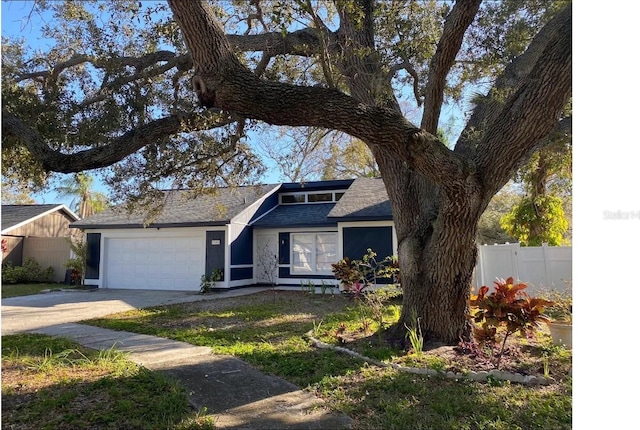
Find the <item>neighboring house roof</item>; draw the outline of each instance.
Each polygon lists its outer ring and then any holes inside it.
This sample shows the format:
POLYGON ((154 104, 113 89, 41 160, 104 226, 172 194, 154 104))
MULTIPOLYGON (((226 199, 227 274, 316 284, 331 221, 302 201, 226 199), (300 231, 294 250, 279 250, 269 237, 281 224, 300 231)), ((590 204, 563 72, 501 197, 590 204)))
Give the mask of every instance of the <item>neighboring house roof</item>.
POLYGON ((337 203, 316 203, 314 204, 300 204, 280 205, 252 224, 254 227, 265 228, 288 227, 307 227, 336 226, 337 222, 326 217, 337 203))
POLYGON ((1 222, 2 234, 6 234, 18 228, 28 224, 38 219, 54 212, 61 211, 72 221, 76 221, 80 219, 76 214, 63 204, 43 204, 41 205, 36 204, 32 205, 1 205, 1 222))
POLYGON ((352 184, 328 215, 329 218, 341 221, 387 220, 392 220, 392 213, 391 204, 389 199, 383 182, 381 178, 358 178, 352 184))
MULTIPOLYGON (((148 227, 199 226, 226 225, 237 215, 280 185, 266 185, 246 186, 226 188, 218 188, 215 194, 205 194, 193 197, 190 191, 184 190, 165 191, 165 200, 163 210, 148 223, 148 227)), ((115 207, 72 224, 71 228, 140 228, 146 224, 147 211, 140 210, 130 214, 123 208, 115 207)))

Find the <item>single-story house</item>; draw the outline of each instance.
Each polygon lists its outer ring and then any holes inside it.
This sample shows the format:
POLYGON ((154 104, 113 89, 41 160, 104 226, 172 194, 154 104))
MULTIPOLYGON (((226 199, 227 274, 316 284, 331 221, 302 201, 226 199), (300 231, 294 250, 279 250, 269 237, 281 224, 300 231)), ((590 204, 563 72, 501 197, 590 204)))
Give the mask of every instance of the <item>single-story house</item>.
POLYGON ((71 257, 71 250, 68 239, 75 236, 80 238, 77 231, 69 228, 70 223, 80 220, 76 214, 63 204, 35 204, 31 205, 1 205, 1 232, 3 249, 2 264, 10 263, 15 266, 21 266, 26 258, 32 258, 44 268, 51 266, 54 268, 54 281, 61 282, 65 280, 66 269, 65 265, 71 257))
POLYGON ((300 286, 302 282, 336 284, 330 265, 345 257, 360 259, 370 247, 382 257, 395 254, 397 243, 390 205, 382 180, 375 178, 356 179, 220 188, 215 195, 188 196, 186 191, 166 191, 163 211, 148 224, 143 211, 129 213, 115 208, 75 222, 70 226, 85 231, 88 247, 88 256, 84 284, 105 288, 149 289, 199 291, 202 276, 219 270, 223 278, 215 283, 215 289, 235 288, 257 284, 273 284, 281 286, 300 286))

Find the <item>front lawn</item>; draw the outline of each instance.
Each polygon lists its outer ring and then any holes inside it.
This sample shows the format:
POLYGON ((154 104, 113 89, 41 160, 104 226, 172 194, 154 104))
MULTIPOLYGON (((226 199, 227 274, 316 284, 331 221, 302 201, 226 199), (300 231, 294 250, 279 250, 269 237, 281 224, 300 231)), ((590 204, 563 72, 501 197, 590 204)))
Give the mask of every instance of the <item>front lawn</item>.
MULTIPOLYGON (((461 364, 443 361, 442 357, 425 354, 418 356, 379 343, 376 331, 380 321, 387 326, 399 315, 398 303, 387 303, 381 314, 343 296, 306 294, 301 292, 267 292, 248 296, 150 308, 117 314, 84 323, 108 328, 148 334, 184 341, 195 345, 210 346, 217 353, 237 356, 267 373, 279 376, 314 392, 328 401, 330 406, 355 418, 355 429, 419 429, 423 428, 452 429, 518 429, 539 428, 570 429, 572 420, 571 352, 551 345, 548 334, 542 331, 528 341, 518 340, 527 359, 522 361, 525 369, 532 372, 545 371, 555 382, 549 385, 526 386, 492 379, 485 383, 408 373, 367 364, 356 358, 332 350, 315 348, 305 336, 310 330, 328 343, 350 348, 380 360, 408 365, 446 369, 461 364), (527 346, 530 340, 535 346, 527 346)), ((525 356, 513 354, 516 363, 525 356)))
POLYGON ((40 283, 38 284, 2 284, 1 289, 1 298, 7 298, 21 296, 31 295, 40 293, 44 290, 56 290, 72 288, 76 288, 78 287, 63 284, 51 283, 40 283))
POLYGON ((33 334, 2 336, 2 418, 3 428, 20 429, 157 429, 162 428, 193 429, 214 428, 210 418, 199 417, 189 406, 187 394, 181 386, 169 380, 163 375, 138 366, 127 359, 126 355, 115 350, 97 351, 84 348, 69 340, 33 334))

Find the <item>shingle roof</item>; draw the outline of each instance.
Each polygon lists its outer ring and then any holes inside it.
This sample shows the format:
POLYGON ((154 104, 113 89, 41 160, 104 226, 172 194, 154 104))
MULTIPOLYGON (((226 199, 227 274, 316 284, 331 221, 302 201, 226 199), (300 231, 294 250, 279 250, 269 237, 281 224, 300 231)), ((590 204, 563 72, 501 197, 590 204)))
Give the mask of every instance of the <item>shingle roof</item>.
POLYGON ((51 211, 58 209, 62 209, 68 214, 70 219, 78 219, 78 217, 65 206, 62 204, 35 204, 31 205, 1 205, 1 228, 3 233, 11 230, 17 226, 26 223, 31 220, 39 217, 51 211))
MULTIPOLYGON (((194 198, 189 191, 165 191, 165 201, 163 210, 147 225, 151 227, 223 225, 229 223, 231 219, 272 190, 279 186, 274 184, 225 188, 219 188, 215 194, 208 194, 200 195, 194 198)), ((147 212, 141 210, 130 214, 121 207, 115 207, 70 225, 76 228, 139 228, 145 224, 147 212)))
POLYGON ((266 228, 285 227, 307 227, 336 226, 337 222, 333 220, 327 219, 327 215, 335 205, 335 203, 318 203, 316 204, 301 204, 281 205, 263 217, 257 220, 253 225, 255 227, 266 228))
POLYGON ((392 211, 390 202, 383 182, 381 178, 357 178, 327 216, 331 219, 356 220, 392 220, 392 211))

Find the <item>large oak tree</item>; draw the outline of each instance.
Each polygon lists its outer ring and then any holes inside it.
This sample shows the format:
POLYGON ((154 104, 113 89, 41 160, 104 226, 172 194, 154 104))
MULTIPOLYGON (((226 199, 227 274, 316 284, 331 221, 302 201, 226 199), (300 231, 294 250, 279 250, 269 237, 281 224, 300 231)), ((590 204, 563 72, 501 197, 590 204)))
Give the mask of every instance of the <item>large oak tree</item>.
MULTIPOLYGON (((105 46, 98 52, 58 52, 58 58, 46 66, 27 73, 25 64, 14 59, 8 78, 3 77, 3 143, 15 152, 24 147, 45 171, 74 172, 115 165, 117 173, 124 170, 149 171, 151 179, 170 173, 208 171, 225 175, 227 154, 243 153, 241 167, 251 166, 251 155, 238 149, 244 129, 260 123, 298 127, 316 127, 343 132, 363 141, 373 153, 392 204, 404 290, 402 319, 390 333, 398 339, 414 308, 428 339, 451 344, 470 336, 467 303, 476 256, 477 222, 491 199, 536 150, 544 146, 552 133, 565 132, 562 113, 571 95, 571 6, 570 2, 506 1, 481 4, 481 0, 447 2, 354 0, 271 2, 257 0, 238 2, 237 16, 215 2, 168 0, 171 13, 163 24, 145 25, 148 32, 162 33, 166 43, 171 42, 176 50, 158 49, 159 44, 147 43, 142 49, 113 50, 98 30, 86 30, 105 46), (435 136, 445 100, 461 96, 464 84, 490 77, 489 93, 474 98, 475 106, 460 137, 449 149, 435 136), (67 140, 103 126, 95 143, 62 141, 58 132, 46 127, 37 119, 47 115, 67 128, 67 140), (407 84, 423 112, 419 126, 403 115, 399 97, 405 97, 407 84), (227 132, 208 139, 189 139, 189 133, 222 128, 227 132), (102 82, 92 86, 79 67, 90 65, 102 82), (74 76, 79 79, 73 97, 65 97, 61 87, 74 76), (190 78, 201 110, 185 92, 184 79, 190 78), (151 97, 165 108, 149 109, 151 97), (126 102, 129 111, 112 114, 126 102), (242 24, 230 35, 231 23, 242 24)), ((137 15, 121 8, 122 20, 137 15)), ((6 54, 7 58, 22 58, 17 49, 6 54)))

